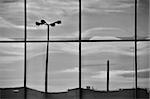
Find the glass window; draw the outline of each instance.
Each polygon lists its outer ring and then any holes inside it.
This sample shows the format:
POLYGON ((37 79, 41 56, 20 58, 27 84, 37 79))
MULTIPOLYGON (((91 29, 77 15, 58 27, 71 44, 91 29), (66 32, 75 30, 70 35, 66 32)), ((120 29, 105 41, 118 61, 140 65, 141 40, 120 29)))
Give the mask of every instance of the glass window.
POLYGON ((24 44, 22 43, 0 43, 0 88, 6 88, 19 87, 23 87, 24 77, 24 44))
POLYGON ((0 23, 1 21, 0 28, 0 41, 10 41, 23 40, 24 36, 24 4, 23 0, 1 0, 0 3, 0 23))
MULTIPOLYGON (((102 92, 105 91, 105 92, 110 91, 122 92, 119 90, 130 89, 135 88, 135 81, 134 74, 135 76, 134 65, 134 42, 85 42, 83 43, 82 44, 82 88, 84 88, 99 92, 101 93, 98 95, 102 95, 102 92), (107 76, 107 70, 109 66, 109 73, 107 76), (109 80, 106 79, 110 78, 109 79, 109 80), (109 64, 108 62, 109 59, 109 64), (108 87, 107 85, 108 83, 108 87)), ((91 94, 83 94, 83 97, 99 97, 94 95, 92 95, 92 91, 91 94)), ((106 97, 110 95, 107 95, 105 93, 104 97, 106 98, 106 97)), ((121 96, 121 95, 117 97, 123 98, 125 96, 121 96)), ((130 92, 133 94, 133 91, 130 92)), ((130 96, 133 97, 133 96, 134 95, 130 96)))
MULTIPOLYGON (((74 43, 68 42, 70 43, 50 43, 49 49, 50 47, 49 54, 49 65, 48 69, 49 73, 48 82, 48 91, 51 92, 65 92, 69 90, 67 89, 71 89, 78 88, 79 86, 79 58, 78 43, 74 43)), ((71 98, 72 97, 68 98, 71 99, 71 98)))
POLYGON ((135 21, 135 4, 134 0, 91 0, 82 0, 82 39, 91 40, 123 40, 134 39, 135 21))
POLYGON ((150 82, 149 77, 150 79, 149 75, 150 77, 150 60, 149 62, 150 58, 150 42, 138 42, 137 44, 138 50, 137 48, 138 55, 137 53, 138 57, 137 55, 138 63, 137 61, 138 65, 138 69, 137 74, 138 72, 137 76, 138 82, 137 81, 138 87, 139 88, 143 89, 141 91, 143 90, 143 94, 139 89, 139 93, 138 95, 143 97, 144 99, 144 95, 146 97, 150 96, 146 93, 149 92, 150 88, 150 82))
MULTIPOLYGON (((78 75, 78 63, 78 43, 49 43, 49 47, 48 72, 48 92, 64 92, 69 90, 67 89, 70 89, 77 88, 79 84, 78 85, 79 80, 78 75)), ((27 46, 27 58, 28 56, 27 65, 27 84, 29 88, 31 88, 36 89, 41 91, 45 91, 45 75, 46 57, 46 43, 28 43, 27 46)))
POLYGON ((137 23, 138 33, 137 31, 138 37, 138 39, 149 39, 150 38, 149 25, 149 0, 138 0, 138 12, 137 16, 138 18, 137 23))
POLYGON ((46 53, 46 43, 27 43, 27 87, 38 90, 43 91, 44 91, 45 77, 45 65, 46 59, 45 61, 46 57, 45 55, 46 53))
POLYGON ((27 19, 28 19, 27 25, 28 29, 28 35, 27 39, 30 40, 46 40, 47 31, 47 27, 45 26, 41 26, 39 27, 35 25, 36 20, 37 22, 41 22, 39 21, 44 20, 48 23, 52 23, 58 20, 61 20, 63 25, 57 26, 53 29, 52 27, 50 30, 50 40, 73 40, 78 39, 79 30, 78 26, 79 28, 79 1, 77 0, 40 0, 27 0, 27 11, 28 15, 27 19))

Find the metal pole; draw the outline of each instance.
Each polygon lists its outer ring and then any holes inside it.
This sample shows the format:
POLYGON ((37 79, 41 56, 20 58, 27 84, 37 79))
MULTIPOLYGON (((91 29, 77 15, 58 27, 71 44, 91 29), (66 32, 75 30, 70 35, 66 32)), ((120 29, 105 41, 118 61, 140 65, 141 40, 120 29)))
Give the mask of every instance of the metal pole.
POLYGON ((107 60, 107 92, 109 92, 109 60, 107 60))
POLYGON ((46 61, 45 74, 45 93, 47 93, 47 88, 48 90, 47 86, 48 88, 48 58, 49 44, 49 25, 47 23, 47 44, 46 57, 46 61))

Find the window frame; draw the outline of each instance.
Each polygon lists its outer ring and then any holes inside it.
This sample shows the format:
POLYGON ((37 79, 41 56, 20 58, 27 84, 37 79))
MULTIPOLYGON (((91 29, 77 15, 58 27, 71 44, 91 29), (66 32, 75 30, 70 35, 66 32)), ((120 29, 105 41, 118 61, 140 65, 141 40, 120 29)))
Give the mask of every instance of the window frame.
MULTIPOLYGON (((79 91, 80 93, 79 98, 82 99, 82 90, 81 86, 83 85, 81 85, 82 79, 81 81, 82 75, 81 77, 82 72, 81 68, 82 68, 81 62, 82 64, 82 58, 81 54, 82 46, 81 47, 82 42, 134 42, 134 50, 135 50, 134 54, 134 58, 135 62, 134 60, 135 65, 134 70, 135 68, 135 84, 136 94, 135 92, 136 96, 134 97, 137 97, 137 87, 138 89, 137 80, 138 82, 137 73, 138 75, 137 68, 138 67, 137 60, 137 43, 140 42, 150 41, 149 39, 137 39, 137 34, 138 30, 137 23, 138 18, 137 20, 138 14, 137 16, 138 9, 136 8, 138 8, 137 4, 138 6, 138 2, 139 1, 135 0, 135 26, 134 31, 135 29, 135 35, 133 40, 82 40, 81 34, 82 32, 82 16, 81 18, 82 14, 82 3, 81 1, 83 0, 79 0, 79 39, 77 40, 48 40, 50 41, 45 40, 41 40, 37 41, 27 40, 27 13, 28 15, 27 10, 27 0, 24 0, 24 40, 8 41, 0 41, 0 43, 24 43, 24 87, 26 90, 27 86, 27 75, 26 77, 27 73, 27 43, 42 43, 46 42, 53 43, 53 42, 55 43, 59 42, 63 43, 68 42, 77 42, 79 45, 79 91)), ((26 91, 25 89, 25 93, 26 95, 26 91)))

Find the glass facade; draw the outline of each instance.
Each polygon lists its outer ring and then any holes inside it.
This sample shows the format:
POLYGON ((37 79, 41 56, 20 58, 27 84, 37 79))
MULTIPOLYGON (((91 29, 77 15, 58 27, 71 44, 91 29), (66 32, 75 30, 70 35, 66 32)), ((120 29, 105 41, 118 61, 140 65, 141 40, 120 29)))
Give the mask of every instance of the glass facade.
MULTIPOLYGON (((149 94, 149 74, 150 70, 149 55, 149 40, 150 35, 149 20, 149 0, 95 0, 91 1, 87 0, 15 0, 0 0, 0 21, 1 19, 0 29, 0 92, 1 88, 24 87, 24 97, 33 99, 44 99, 43 94, 39 97, 35 98, 36 94, 30 94, 30 91, 36 90, 42 92, 49 92, 48 97, 62 99, 94 99, 98 99, 100 94, 97 96, 95 92, 106 93, 107 99, 110 93, 108 92, 120 92, 131 93, 126 96, 122 95, 118 98, 127 97, 124 99, 131 99, 128 97, 138 97, 148 99, 146 95, 149 94), (61 24, 56 24, 58 20, 61 20, 61 24), (61 98, 55 95, 59 93, 61 98), (49 32, 49 42, 47 37, 49 32), (46 23, 41 22, 45 19, 46 23), (46 85, 46 79, 47 81, 47 88, 46 85), (137 94, 142 92, 142 94, 137 94)), ((1 99, 5 99, 5 95, 3 95, 1 99)), ((16 90, 12 92, 20 92, 16 90)), ((105 94, 101 95, 105 97, 105 94)))

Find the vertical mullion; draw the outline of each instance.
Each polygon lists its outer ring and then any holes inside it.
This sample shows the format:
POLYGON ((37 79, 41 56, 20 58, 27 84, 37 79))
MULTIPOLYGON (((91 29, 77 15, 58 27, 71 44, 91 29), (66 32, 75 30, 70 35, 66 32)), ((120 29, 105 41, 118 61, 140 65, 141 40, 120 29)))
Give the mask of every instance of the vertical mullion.
POLYGON ((81 29, 81 0, 79 0, 79 42, 81 42, 81 34, 82 30, 81 29))
POLYGON ((27 97, 27 92, 26 87, 27 89, 27 83, 26 85, 27 81, 27 66, 26 61, 27 63, 26 59, 26 55, 27 57, 26 53, 27 49, 26 44, 28 43, 26 42, 27 36, 27 3, 26 5, 27 1, 28 0, 24 0, 24 99, 28 98, 27 97))
POLYGON ((136 99, 138 94, 137 91, 138 91, 137 88, 137 0, 135 0, 135 86, 136 94, 135 92, 135 97, 136 99))
POLYGON ((26 8, 27 10, 26 3, 27 3, 26 0, 24 0, 24 88, 26 88, 26 68, 27 70, 26 65, 26 43, 27 33, 26 35, 27 31, 27 15, 26 8))
POLYGON ((79 96, 80 98, 78 99, 82 99, 82 94, 81 81, 81 42, 79 42, 79 96))
POLYGON ((82 95, 81 82, 81 0, 79 0, 79 99, 82 99, 82 95))

